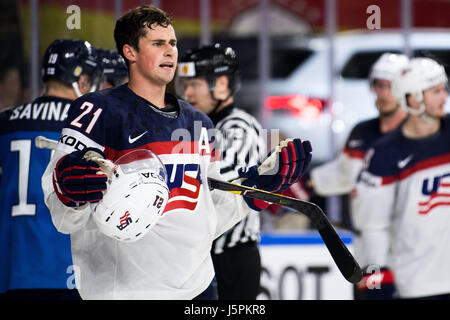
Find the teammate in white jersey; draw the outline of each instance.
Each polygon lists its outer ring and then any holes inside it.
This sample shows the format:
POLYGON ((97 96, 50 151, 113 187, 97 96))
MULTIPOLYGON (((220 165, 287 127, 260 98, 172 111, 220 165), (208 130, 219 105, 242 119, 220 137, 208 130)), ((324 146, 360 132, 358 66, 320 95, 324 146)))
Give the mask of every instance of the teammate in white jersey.
MULTIPOLYGON (((114 33, 117 49, 128 65, 129 83, 86 95, 72 102, 67 120, 55 152, 42 179, 45 201, 50 210, 53 222, 59 231, 70 234, 73 260, 80 272, 76 275, 76 283, 82 299, 215 299, 211 284, 214 277, 214 270, 210 253, 212 241, 247 215, 251 206, 265 207, 261 202, 217 190, 209 190, 208 177, 221 178, 212 143, 214 131, 212 122, 207 116, 184 101, 166 93, 166 85, 172 81, 177 64, 177 39, 168 14, 152 5, 148 5, 129 10, 117 20, 114 33), (170 193, 162 218, 139 240, 132 243, 121 242, 102 233, 96 225, 90 204, 99 202, 107 191, 107 177, 95 162, 86 160, 84 156, 92 150, 113 161, 136 149, 149 149, 159 156, 167 172, 170 193)), ((285 142, 273 152, 277 171, 272 175, 260 175, 256 166, 241 174, 241 182, 272 192, 282 191, 297 181, 307 167, 311 157, 310 142, 294 139, 285 142)), ((135 222, 127 219, 125 213, 120 228, 135 222)))
POLYGON ((408 63, 408 56, 390 53, 385 53, 376 61, 371 70, 369 76, 369 83, 371 87, 376 95, 375 105, 379 113, 378 117, 370 120, 364 121, 356 125, 348 137, 346 144, 339 156, 334 160, 311 170, 311 180, 308 182, 313 186, 314 190, 318 195, 325 196, 337 194, 345 194, 351 192, 355 185, 357 177, 362 168, 364 154, 373 142, 382 135, 395 129, 405 119, 406 113, 400 106, 392 95, 391 90, 391 81, 396 73, 408 63))
POLYGON ((428 58, 413 58, 409 63, 395 78, 392 85, 394 96, 409 113, 408 118, 398 129, 378 140, 366 154, 367 167, 360 176, 358 183, 358 193, 354 203, 358 211, 364 212, 357 224, 362 232, 362 239, 365 250, 365 260, 374 270, 383 266, 389 266, 394 274, 396 287, 400 298, 450 299, 450 278, 445 275, 450 268, 450 206, 448 189, 450 172, 450 119, 443 109, 448 95, 446 87, 447 77, 443 66, 428 58))
MULTIPOLYGON (((353 128, 341 153, 336 159, 311 170, 310 179, 306 183, 313 187, 315 193, 321 196, 338 195, 352 193, 354 197, 358 191, 355 187, 357 178, 363 167, 365 153, 377 139, 397 128, 406 116, 406 111, 396 100, 391 91, 391 83, 396 73, 408 63, 408 57, 404 55, 391 53, 384 53, 372 66, 369 76, 369 83, 376 96, 375 104, 379 113, 379 117, 360 122, 353 128)), ((358 286, 361 290, 355 292, 356 298, 369 299, 373 298, 378 299, 382 298, 387 299, 393 296, 393 277, 388 270, 383 270, 384 280, 380 285, 382 289, 378 290, 367 291, 367 286, 363 285, 358 286)), ((364 256, 365 248, 361 246, 360 235, 355 234, 354 239, 355 257, 361 266, 367 266, 364 256)), ((359 212, 354 208, 350 199, 350 212, 354 228, 358 229, 357 221, 364 218, 364 212, 359 212)), ((367 277, 363 279, 362 284, 366 282, 367 277)))

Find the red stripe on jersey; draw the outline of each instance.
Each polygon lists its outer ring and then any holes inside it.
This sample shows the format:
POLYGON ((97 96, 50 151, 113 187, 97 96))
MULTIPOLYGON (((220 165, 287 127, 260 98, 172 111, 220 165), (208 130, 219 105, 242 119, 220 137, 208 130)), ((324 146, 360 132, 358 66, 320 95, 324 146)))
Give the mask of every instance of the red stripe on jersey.
POLYGON ((397 180, 402 180, 407 178, 413 174, 420 171, 428 169, 445 164, 450 162, 450 153, 449 153, 435 157, 423 160, 416 163, 412 166, 404 170, 400 171, 400 173, 396 175, 390 176, 386 176, 382 177, 382 185, 386 185, 394 182, 397 180))
POLYGON ((198 198, 200 190, 200 182, 196 179, 185 174, 184 175, 184 181, 188 183, 189 185, 194 186, 196 187, 195 191, 190 190, 185 188, 174 188, 170 190, 170 199, 177 196, 185 196, 191 198, 195 200, 198 198))
POLYGON ((446 206, 450 205, 450 202, 437 202, 433 204, 426 209, 424 210, 419 210, 419 212, 418 213, 422 215, 428 214, 431 210, 438 206, 446 206))
POLYGON ((164 210, 163 214, 167 213, 169 211, 176 209, 184 209, 192 211, 195 210, 196 206, 197 206, 198 202, 192 202, 184 200, 176 200, 168 203, 167 204, 164 210))
POLYGON ((386 177, 382 177, 382 185, 387 185, 392 183, 396 181, 397 179, 398 181, 397 176, 390 176, 386 177))
POLYGON ((425 201, 419 202, 419 205, 422 206, 426 206, 430 204, 431 200, 438 197, 450 197, 450 194, 446 193, 435 193, 431 195, 427 201, 425 201))
POLYGON ((343 150, 343 153, 347 154, 350 158, 363 159, 365 154, 365 151, 356 149, 350 149, 349 147, 345 147, 343 150))
POLYGON ((426 169, 427 169, 444 164, 447 164, 450 160, 450 153, 428 159, 418 162, 411 167, 408 168, 400 172, 399 176, 400 180, 404 179, 408 177, 416 172, 426 169))
MULTIPOLYGON (((163 142, 154 142, 134 148, 122 150, 116 150, 106 146, 104 151, 106 158, 112 160, 113 162, 123 155, 133 150, 146 149, 150 150, 158 155, 171 154, 193 154, 208 155, 203 145, 199 145, 199 141, 193 141, 189 142, 185 141, 167 141, 163 142)), ((212 149, 212 145, 210 142, 209 147, 211 157, 216 161, 218 156, 217 151, 212 149)))

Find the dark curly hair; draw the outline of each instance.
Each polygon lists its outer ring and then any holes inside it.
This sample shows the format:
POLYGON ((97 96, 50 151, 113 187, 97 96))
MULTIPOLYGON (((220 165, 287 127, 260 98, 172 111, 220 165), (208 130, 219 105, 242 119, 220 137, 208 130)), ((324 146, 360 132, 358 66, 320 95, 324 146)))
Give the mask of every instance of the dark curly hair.
POLYGON ((145 37, 147 31, 146 28, 152 29, 152 25, 155 23, 163 27, 167 27, 172 24, 172 16, 153 5, 146 5, 137 7, 128 11, 119 18, 116 22, 114 32, 114 37, 117 50, 129 65, 128 62, 123 53, 123 47, 126 43, 138 51, 140 50, 138 46, 140 37, 145 37))

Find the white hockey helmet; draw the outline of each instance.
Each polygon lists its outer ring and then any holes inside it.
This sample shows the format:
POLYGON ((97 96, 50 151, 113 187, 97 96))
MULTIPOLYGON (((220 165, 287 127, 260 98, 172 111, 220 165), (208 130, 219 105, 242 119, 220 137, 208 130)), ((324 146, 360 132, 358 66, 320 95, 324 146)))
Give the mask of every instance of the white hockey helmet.
POLYGON ((392 81, 397 72, 403 68, 408 64, 409 59, 406 55, 402 54, 397 54, 388 52, 381 55, 378 59, 373 65, 370 71, 369 78, 369 82, 371 86, 372 86, 375 79, 385 80, 392 81))
POLYGON ((103 198, 95 207, 93 211, 93 217, 96 224, 102 233, 122 242, 134 242, 144 237, 151 228, 155 225, 165 209, 169 196, 169 192, 167 184, 167 174, 164 166, 159 158, 151 150, 137 149, 124 155, 115 161, 113 174, 109 175, 107 190, 103 198))
POLYGON ((422 114, 426 108, 423 104, 423 91, 441 83, 447 83, 447 76, 444 67, 434 60, 429 58, 420 57, 411 59, 407 66, 398 72, 392 83, 392 92, 397 101, 411 113, 414 114, 422 114), (408 94, 412 94, 416 101, 421 104, 421 108, 418 110, 409 107, 406 98, 408 94))

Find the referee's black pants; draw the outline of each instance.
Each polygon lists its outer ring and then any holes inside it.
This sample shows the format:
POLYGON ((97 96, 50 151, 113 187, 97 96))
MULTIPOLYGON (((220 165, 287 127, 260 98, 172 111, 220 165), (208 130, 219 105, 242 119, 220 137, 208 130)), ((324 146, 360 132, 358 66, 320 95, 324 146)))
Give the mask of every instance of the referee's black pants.
POLYGON ((218 294, 219 300, 255 300, 260 291, 261 261, 258 247, 256 243, 252 242, 253 243, 239 244, 232 248, 226 248, 221 254, 212 254, 213 261, 216 275, 218 294))

